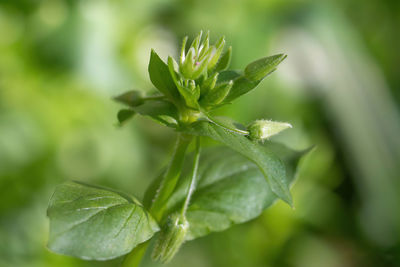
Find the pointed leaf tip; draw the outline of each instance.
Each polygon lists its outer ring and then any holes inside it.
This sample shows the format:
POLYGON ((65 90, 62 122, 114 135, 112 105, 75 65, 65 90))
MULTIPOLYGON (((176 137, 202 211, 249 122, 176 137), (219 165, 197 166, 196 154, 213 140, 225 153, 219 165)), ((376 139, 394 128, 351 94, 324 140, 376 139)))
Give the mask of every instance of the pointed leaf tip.
POLYGON ((275 55, 259 59, 247 65, 244 72, 247 79, 254 81, 259 81, 263 79, 268 75, 273 72, 276 68, 287 56, 284 54, 279 54, 275 55))

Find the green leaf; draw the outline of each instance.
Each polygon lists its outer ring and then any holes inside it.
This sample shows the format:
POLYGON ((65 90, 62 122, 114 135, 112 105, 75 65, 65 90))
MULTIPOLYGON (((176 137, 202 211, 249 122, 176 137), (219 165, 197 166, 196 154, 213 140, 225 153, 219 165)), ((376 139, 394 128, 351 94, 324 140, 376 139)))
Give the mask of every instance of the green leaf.
POLYGON ((57 187, 50 201, 47 213, 50 220, 50 234, 48 244, 49 249, 57 253, 76 257, 88 260, 106 260, 118 257, 128 253, 139 244, 151 238, 159 229, 157 223, 143 207, 134 199, 126 195, 98 187, 91 186, 75 182, 68 182, 57 187))
POLYGON ((178 122, 178 112, 176 108, 172 103, 165 100, 150 100, 152 101, 147 101, 143 104, 139 106, 133 108, 134 111, 142 115, 151 117, 152 118, 163 125, 174 128, 177 127, 178 122))
POLYGON ((148 68, 150 79, 154 86, 162 93, 172 101, 176 101, 176 99, 179 99, 179 95, 178 91, 170 74, 168 67, 161 59, 154 50, 152 50, 149 64, 148 68))
POLYGON ((122 109, 118 112, 117 116, 118 120, 121 125, 125 124, 128 120, 132 118, 136 113, 134 110, 128 109, 122 109))
POLYGON ((183 130, 185 133, 202 136, 207 136, 226 145, 236 151, 240 153, 255 163, 260 169, 267 181, 272 191, 280 198, 292 206, 292 199, 286 179, 285 167, 282 161, 270 150, 258 143, 250 140, 246 137, 207 121, 199 121, 192 124, 183 130))
MULTIPOLYGON (((206 235, 212 232, 222 231, 236 224, 248 221, 260 215, 262 211, 271 206, 278 198, 271 190, 262 173, 254 163, 242 155, 226 147, 212 147, 204 150, 200 157, 200 163, 198 173, 198 182, 196 190, 192 197, 186 216, 189 221, 189 231, 187 236, 189 240, 206 235)), ((284 162, 286 170, 286 182, 290 185, 294 180, 296 171, 300 158, 309 150, 299 151, 294 151, 281 144, 268 142, 263 146, 272 151, 284 162)), ((179 209, 182 205, 190 179, 192 159, 188 156, 181 179, 174 194, 167 203, 167 213, 172 213, 179 209)), ((149 201, 156 192, 161 179, 157 178, 148 189, 145 196, 149 201)))
MULTIPOLYGON (((208 234, 212 232, 225 230, 234 224, 243 223, 259 216, 261 212, 271 206, 278 198, 271 190, 262 173, 255 164, 242 156, 226 148, 219 151, 215 151, 204 157, 205 160, 199 173, 200 183, 199 181, 198 191, 194 194, 186 215, 190 226, 187 239, 194 239, 208 234)), ((287 175, 285 181, 289 184, 294 181, 296 167, 300 159, 304 152, 299 152, 293 151, 281 145, 275 144, 268 149, 277 148, 282 152, 281 159, 285 161, 287 175)))
POLYGON ((223 103, 227 103, 231 102, 235 99, 248 92, 255 88, 260 82, 261 81, 255 81, 249 80, 244 76, 240 76, 234 80, 234 83, 229 93, 224 100, 223 103))
POLYGON ((287 56, 283 54, 279 54, 271 56, 263 58, 262 58, 251 63, 246 67, 244 72, 247 79, 253 81, 259 81, 263 79, 269 74, 273 72, 276 68, 287 56))
POLYGON ((139 91, 133 90, 129 91, 128 91, 114 98, 116 101, 129 106, 132 107, 134 107, 140 105, 144 103, 143 93, 139 91))

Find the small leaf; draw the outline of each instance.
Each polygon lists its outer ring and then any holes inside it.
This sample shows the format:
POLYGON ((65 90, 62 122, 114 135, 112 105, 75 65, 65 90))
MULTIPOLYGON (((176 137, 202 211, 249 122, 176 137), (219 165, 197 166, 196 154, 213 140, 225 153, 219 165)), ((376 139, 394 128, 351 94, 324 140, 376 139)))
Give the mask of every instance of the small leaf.
POLYGON ((182 131, 190 134, 203 136, 207 136, 226 145, 236 151, 240 153, 255 163, 259 167, 271 188, 272 191, 280 198, 292 206, 292 198, 286 180, 285 167, 281 160, 272 152, 256 142, 250 140, 244 136, 233 132, 207 121, 197 121, 182 131))
POLYGON ((220 72, 228 68, 230 64, 232 51, 232 47, 229 47, 227 51, 222 55, 215 68, 215 72, 220 72))
POLYGON ((126 195, 98 187, 91 186, 75 182, 68 182, 57 187, 50 201, 47 213, 50 220, 50 233, 48 245, 49 249, 55 252, 88 260, 106 260, 118 257, 128 253, 137 245, 151 238, 159 229, 156 222, 146 210, 134 199, 126 195))
POLYGON ((246 67, 244 72, 247 79, 253 81, 259 81, 263 79, 269 74, 273 72, 276 68, 287 56, 283 54, 280 54, 271 56, 263 58, 262 58, 251 63, 246 67))
POLYGON ((125 124, 128 120, 132 118, 136 113, 134 110, 128 109, 122 109, 118 112, 117 116, 118 120, 121 125, 125 124))
POLYGON ((129 106, 132 107, 140 105, 144 103, 143 94, 142 92, 134 90, 130 90, 132 91, 128 91, 114 98, 116 101, 129 106))
POLYGON ((143 104, 139 106, 133 108, 134 111, 144 116, 148 116, 155 120, 163 125, 174 128, 178 126, 178 112, 175 106, 171 103, 165 100, 155 100, 147 101, 143 104))
POLYGON ((148 68, 150 79, 153 84, 158 90, 172 101, 174 101, 179 98, 179 94, 170 74, 168 66, 163 62, 154 50, 152 50, 149 64, 148 68))

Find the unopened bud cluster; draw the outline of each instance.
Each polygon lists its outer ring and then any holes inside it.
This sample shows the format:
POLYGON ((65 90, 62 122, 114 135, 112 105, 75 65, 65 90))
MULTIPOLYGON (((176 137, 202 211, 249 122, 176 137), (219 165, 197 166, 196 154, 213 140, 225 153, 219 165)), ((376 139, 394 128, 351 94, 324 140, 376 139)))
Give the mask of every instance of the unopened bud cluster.
POLYGON ((231 47, 223 54, 225 43, 224 37, 220 38, 215 45, 210 45, 209 36, 209 32, 202 41, 202 31, 200 34, 195 38, 186 52, 186 47, 188 36, 183 39, 180 56, 179 64, 171 57, 168 58, 168 65, 170 73, 178 90, 185 101, 186 106, 193 109, 198 109, 199 105, 206 108, 217 105, 222 102, 229 92, 233 85, 233 81, 226 81, 222 83, 218 83, 218 76, 219 72, 227 68, 230 61, 231 47))

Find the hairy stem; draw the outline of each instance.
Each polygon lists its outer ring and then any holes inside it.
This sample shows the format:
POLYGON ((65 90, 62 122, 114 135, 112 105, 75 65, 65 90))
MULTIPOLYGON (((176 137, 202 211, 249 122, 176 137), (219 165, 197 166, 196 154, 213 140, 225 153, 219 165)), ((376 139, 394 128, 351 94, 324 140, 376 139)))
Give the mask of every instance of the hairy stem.
POLYGON ((173 155, 170 163, 161 183, 152 205, 150 211, 157 221, 160 221, 163 215, 164 210, 166 202, 173 192, 179 179, 186 151, 192 139, 192 136, 185 135, 179 134, 173 155))
POLYGON ((193 168, 189 187, 188 188, 185 200, 183 206, 182 205, 181 215, 184 216, 190 202, 190 199, 194 191, 196 184, 198 169, 200 154, 200 137, 196 137, 196 144, 195 151, 193 168))
MULTIPOLYGON (((153 201, 150 211, 151 213, 158 222, 160 221, 163 215, 166 202, 173 192, 178 181, 181 171, 184 159, 185 154, 190 143, 193 137, 188 135, 179 134, 177 140, 172 157, 171 161, 166 171, 157 193, 153 201)), ((135 267, 139 266, 140 262, 146 251, 149 245, 150 241, 148 240, 135 248, 126 256, 122 264, 122 267, 135 267)))

